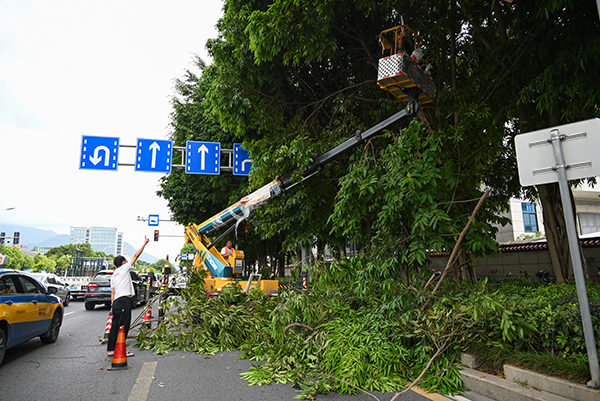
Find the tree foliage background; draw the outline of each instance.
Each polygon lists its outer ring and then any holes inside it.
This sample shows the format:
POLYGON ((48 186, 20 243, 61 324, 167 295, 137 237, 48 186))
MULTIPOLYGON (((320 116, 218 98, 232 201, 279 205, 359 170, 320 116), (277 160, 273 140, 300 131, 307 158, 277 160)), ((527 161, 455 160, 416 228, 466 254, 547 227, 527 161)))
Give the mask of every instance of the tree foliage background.
MULTIPOLYGON (((277 176, 309 165, 314 154, 321 153, 358 131, 367 129, 405 106, 376 86, 377 62, 381 54, 376 38, 381 30, 400 24, 401 19, 421 35, 439 58, 433 70, 437 91, 436 102, 425 107, 409 127, 407 120, 367 144, 257 211, 249 225, 238 231, 236 244, 247 252, 248 261, 280 258, 283 253, 308 245, 337 249, 354 240, 364 252, 377 249, 372 255, 407 277, 426 272, 426 250, 449 250, 485 187, 493 189, 463 245, 463 265, 473 256, 497 250, 492 238, 510 197, 520 193, 513 142, 515 134, 598 116, 598 63, 600 59, 598 11, 593 0, 512 1, 345 1, 341 0, 297 1, 225 0, 217 37, 206 43, 214 62, 207 66, 197 59, 201 75, 190 72, 176 83, 172 119, 172 137, 180 147, 189 139, 219 141, 223 147, 242 141, 255 162, 250 180, 225 174, 211 177, 174 173, 164 179, 159 194, 169 200, 169 205, 179 223, 201 222, 277 176)), ((549 184, 527 192, 531 196, 540 195, 555 273, 559 281, 569 278, 569 256, 557 187, 549 184)))
POLYGON ((276 303, 259 293, 250 294, 248 302, 237 304, 241 295, 233 285, 219 299, 206 299, 197 293, 189 298, 185 308, 141 343, 161 353, 176 348, 204 352, 242 347, 249 357, 268 361, 245 376, 253 385, 284 380, 304 387, 307 396, 324 391, 356 392, 358 388, 391 391, 422 378, 424 387, 450 393, 461 390, 456 361, 458 350, 479 344, 490 350, 535 349, 576 366, 589 373, 585 354, 580 349, 569 355, 562 351, 583 345, 572 330, 578 330, 576 301, 562 299, 563 287, 540 287, 539 293, 556 292, 548 297, 534 295, 537 303, 516 301, 512 287, 502 298, 482 284, 443 285, 434 298, 422 277, 430 277, 427 254, 452 250, 486 187, 492 190, 462 242, 454 273, 456 278, 473 278, 472 257, 496 252, 495 234, 511 196, 540 197, 555 274, 560 283, 571 275, 562 209, 555 184, 522 190, 518 181, 514 143, 514 135, 598 116, 600 37, 598 11, 593 0, 461 0, 457 1, 225 0, 217 37, 206 43, 214 62, 208 66, 197 58, 199 74, 190 72, 176 83, 172 119, 172 137, 180 147, 189 139, 219 141, 225 146, 242 141, 255 163, 250 180, 226 175, 209 177, 174 173, 164 179, 159 194, 167 199, 177 221, 200 223, 274 178, 307 167, 316 155, 399 111, 404 105, 376 85, 379 33, 404 21, 423 37, 439 59, 432 71, 437 91, 436 102, 425 106, 412 121, 404 120, 258 210, 238 232, 237 245, 246 251, 247 260, 286 262, 281 256, 302 246, 330 247, 340 254, 347 243, 354 242, 363 256, 315 265, 312 293, 283 292, 276 303))

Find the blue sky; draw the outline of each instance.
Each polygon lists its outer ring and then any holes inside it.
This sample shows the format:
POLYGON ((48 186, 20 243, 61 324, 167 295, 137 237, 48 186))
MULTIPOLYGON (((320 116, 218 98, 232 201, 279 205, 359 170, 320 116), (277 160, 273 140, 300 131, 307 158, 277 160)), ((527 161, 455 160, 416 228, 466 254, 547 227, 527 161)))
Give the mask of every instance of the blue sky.
MULTIPOLYGON (((185 0, 158 1, 154 0, 101 1, 97 0, 1 0, 0 5, 0 188, 0 229, 3 222, 53 230, 68 235, 70 226, 103 226, 116 227, 123 232, 125 241, 137 247, 146 235, 151 238, 154 229, 136 218, 156 213, 167 220, 169 216, 166 201, 155 195, 162 174, 135 172, 133 167, 120 166, 116 172, 80 170, 79 164, 82 135, 119 137, 121 144, 135 145, 137 138, 166 139, 169 131, 170 98, 173 94, 173 79, 182 78, 186 69, 193 69, 192 59, 195 53, 210 63, 205 47, 207 39, 217 37, 215 25, 222 14, 222 0, 195 1, 185 0)), ((158 257, 177 254, 183 244, 183 237, 163 238, 158 242, 150 241, 147 252, 158 257)), ((159 227, 161 234, 183 235, 183 227, 163 221, 159 227)), ((119 162, 133 163, 134 150, 121 149, 119 162)))

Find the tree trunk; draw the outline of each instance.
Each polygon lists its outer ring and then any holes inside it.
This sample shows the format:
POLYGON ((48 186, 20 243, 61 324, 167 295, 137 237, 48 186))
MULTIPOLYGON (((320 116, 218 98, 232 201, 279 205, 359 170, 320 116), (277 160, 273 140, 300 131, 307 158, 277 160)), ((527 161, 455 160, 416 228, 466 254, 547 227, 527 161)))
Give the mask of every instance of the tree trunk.
POLYGON ((286 253, 282 251, 281 250, 279 255, 278 270, 279 268, 278 273, 279 271, 278 277, 282 278, 285 277, 286 253))
POLYGON ((560 197, 559 187, 557 183, 551 183, 537 186, 542 206, 547 242, 554 273, 558 283, 564 283, 569 277, 569 272, 572 272, 572 266, 564 217, 564 213, 560 197))
POLYGON ((459 250, 456 260, 454 264, 454 275, 456 283, 459 284, 463 281, 468 280, 475 284, 477 281, 474 264, 470 253, 463 250, 459 250))

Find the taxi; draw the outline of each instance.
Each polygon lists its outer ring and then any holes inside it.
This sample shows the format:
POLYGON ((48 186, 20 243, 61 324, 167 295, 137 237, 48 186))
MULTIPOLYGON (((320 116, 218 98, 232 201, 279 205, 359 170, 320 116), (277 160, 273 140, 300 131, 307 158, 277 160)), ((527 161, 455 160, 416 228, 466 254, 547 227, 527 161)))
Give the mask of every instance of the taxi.
POLYGON ((48 289, 32 277, 23 271, 0 268, 0 366, 2 363, 6 350, 33 338, 39 336, 42 342, 46 344, 52 343, 57 340, 62 323, 64 310, 61 299, 55 295, 57 289, 53 288, 48 289))

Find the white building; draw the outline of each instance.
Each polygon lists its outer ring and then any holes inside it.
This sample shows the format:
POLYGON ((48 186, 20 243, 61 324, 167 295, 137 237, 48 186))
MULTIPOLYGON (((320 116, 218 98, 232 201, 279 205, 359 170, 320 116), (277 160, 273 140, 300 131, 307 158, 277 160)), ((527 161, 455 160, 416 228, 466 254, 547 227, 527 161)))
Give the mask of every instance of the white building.
MULTIPOLYGON (((542 208, 541 203, 537 202, 533 203, 527 200, 513 199, 510 202, 510 210, 507 216, 512 222, 504 227, 500 227, 497 236, 497 242, 502 243, 535 237, 537 233, 545 236, 542 208)), ((578 235, 582 235, 600 232, 600 187, 594 188, 587 184, 583 184, 572 189, 576 212, 576 223, 578 235)))
POLYGON ((117 228, 111 227, 70 227, 70 236, 69 243, 73 244, 82 243, 89 243, 94 251, 103 252, 107 254, 121 255, 123 252, 123 233, 117 231, 117 228))

